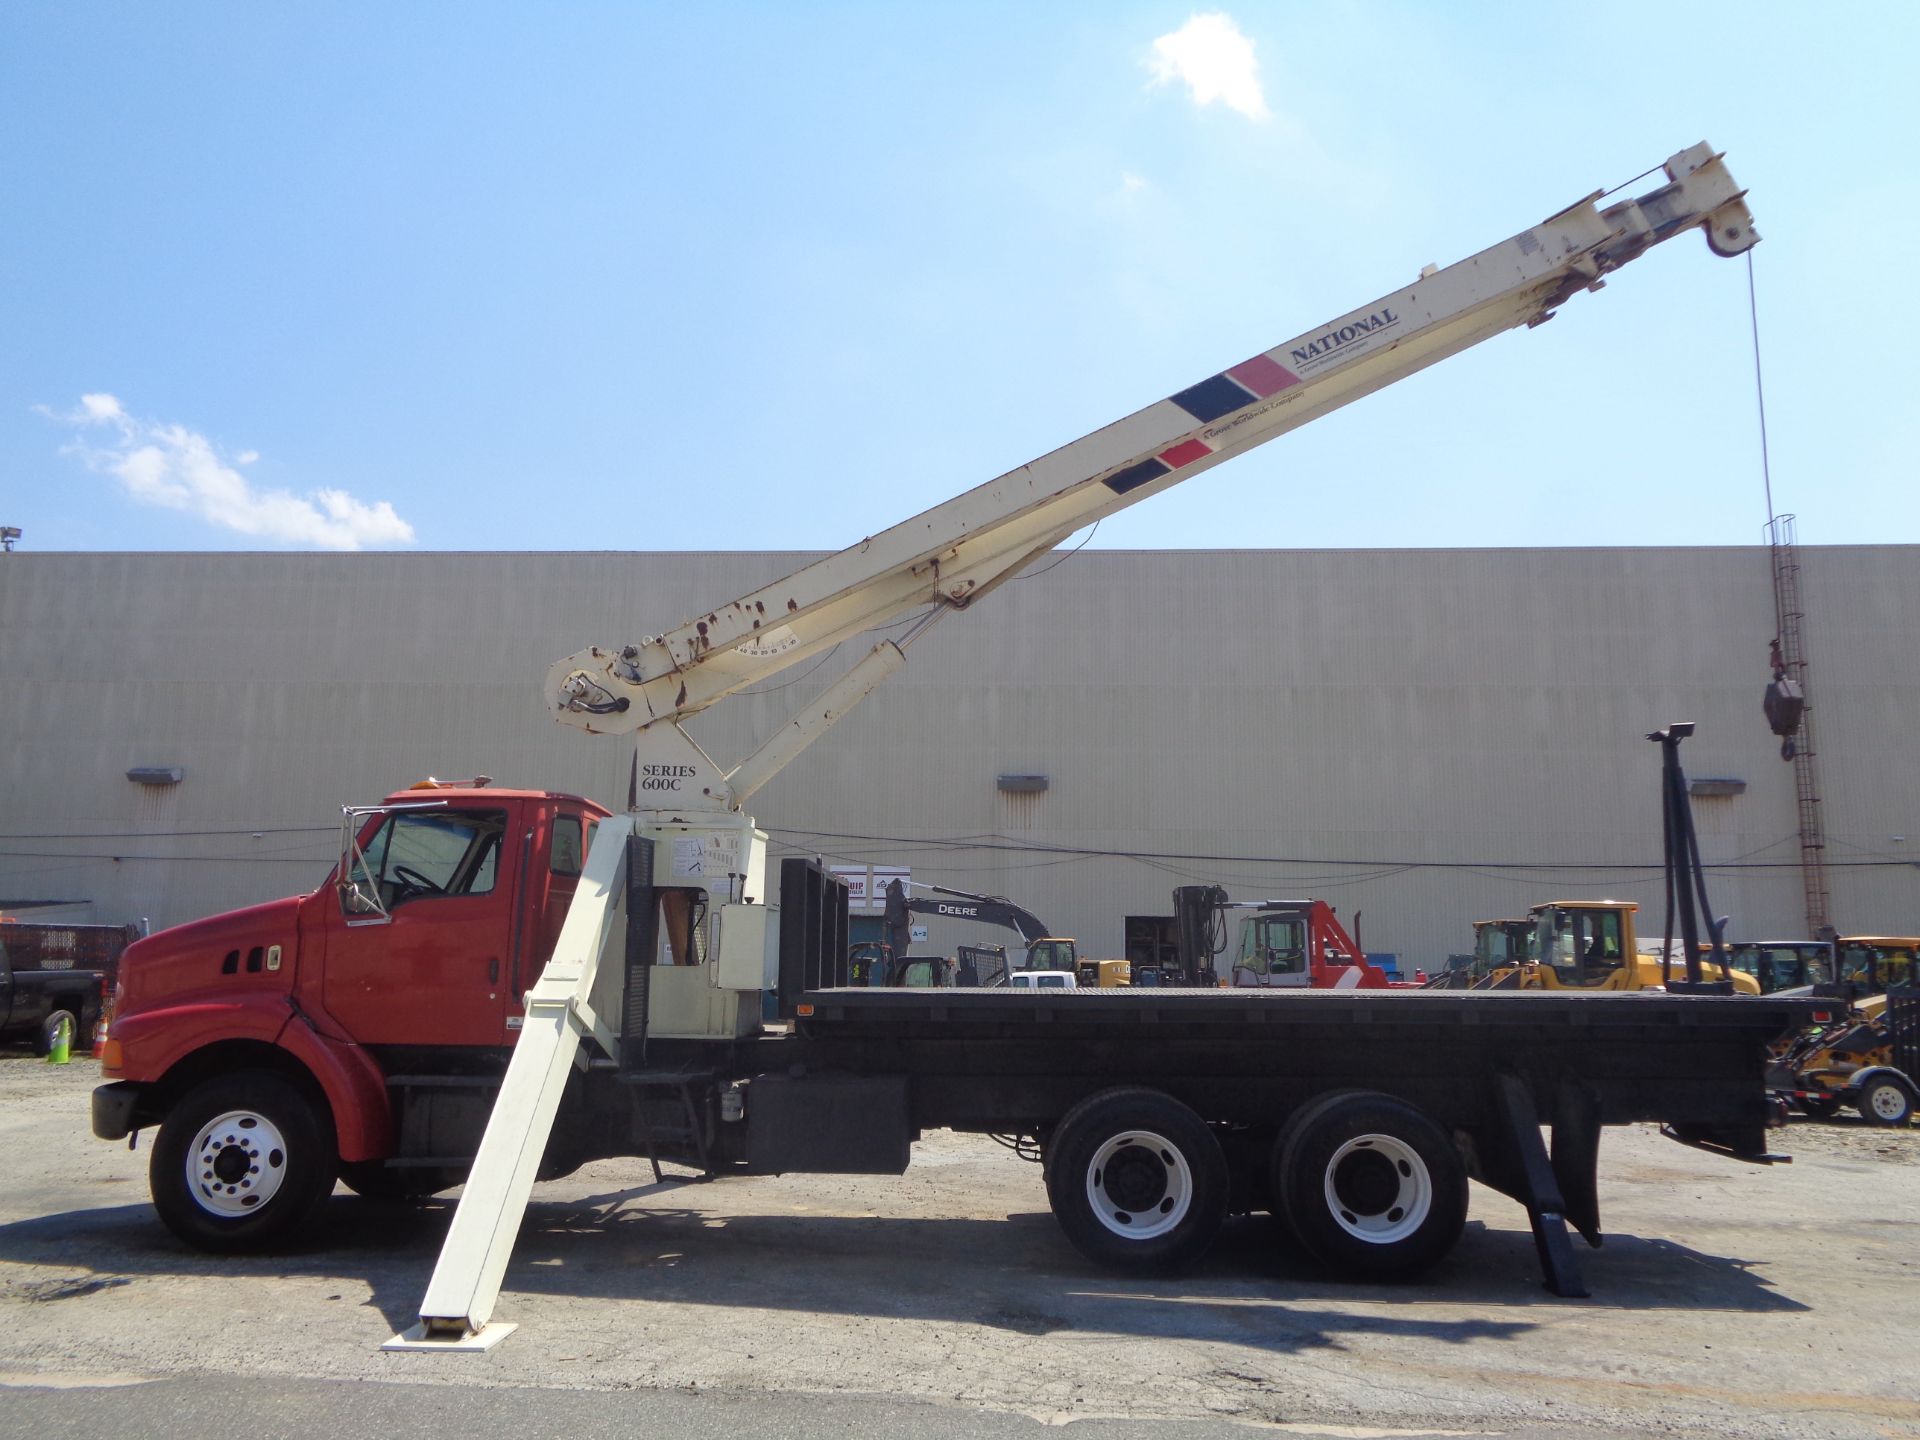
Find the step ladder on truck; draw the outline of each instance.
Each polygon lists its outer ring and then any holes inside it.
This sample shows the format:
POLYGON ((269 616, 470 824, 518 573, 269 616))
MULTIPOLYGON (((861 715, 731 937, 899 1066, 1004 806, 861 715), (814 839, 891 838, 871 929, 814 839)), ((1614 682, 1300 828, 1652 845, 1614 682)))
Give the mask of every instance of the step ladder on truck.
POLYGON ((921 1130, 940 1126, 1016 1137, 1044 1163, 1050 1202, 1069 1241, 1092 1259, 1122 1269, 1164 1268, 1200 1255, 1230 1212, 1271 1209, 1305 1250, 1341 1274, 1379 1278, 1415 1274, 1448 1252, 1463 1228, 1470 1174, 1525 1205, 1549 1287, 1585 1294, 1566 1226, 1598 1244, 1596 1151, 1601 1124, 1659 1120, 1677 1138, 1757 1161, 1766 1157, 1765 1043, 1799 1016, 1792 1002, 1675 995, 1462 994, 1359 988, 916 990, 848 987, 846 891, 813 861, 782 860, 776 910, 763 832, 744 808, 759 789, 892 672, 929 625, 974 603, 1087 525, 1507 329, 1536 325, 1655 245, 1694 229, 1722 256, 1756 243, 1750 215, 1719 154, 1702 144, 1670 157, 1658 185, 1610 204, 1597 192, 1492 247, 1295 337, 841 552, 648 639, 581 650, 553 665, 545 696, 554 717, 583 731, 634 736, 629 808, 619 815, 576 797, 470 786, 398 795, 350 820, 340 868, 315 894, 165 932, 130 950, 93 1127, 109 1140, 158 1124, 150 1176, 161 1217, 195 1245, 223 1251, 286 1241, 302 1229, 339 1172, 357 1189, 467 1181, 413 1330, 391 1343, 433 1350, 484 1348, 512 1327, 492 1317, 533 1182, 611 1153, 663 1157, 712 1173, 900 1173, 921 1130), (885 638, 740 764, 716 763, 685 729, 699 711, 879 625, 914 616, 899 640, 885 638), (270 949, 271 965, 233 977, 229 1017, 210 1029, 205 999, 225 982, 194 968, 212 932, 270 949), (1624 1044, 1638 1056, 1629 1077, 1611 1059, 1624 1044), (787 1027, 762 1023, 768 992, 787 1027))

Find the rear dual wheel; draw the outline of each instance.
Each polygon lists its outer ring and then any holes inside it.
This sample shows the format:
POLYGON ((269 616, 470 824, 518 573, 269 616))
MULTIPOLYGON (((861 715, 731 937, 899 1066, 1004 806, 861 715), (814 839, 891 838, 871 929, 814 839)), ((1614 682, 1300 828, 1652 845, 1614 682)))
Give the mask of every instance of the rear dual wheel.
POLYGON ((1198 1258, 1210 1246, 1225 1218, 1228 1195, 1227 1165, 1218 1143, 1205 1122, 1190 1108, 1162 1092, 1130 1087, 1104 1092, 1080 1103, 1065 1116, 1047 1145, 1046 1178, 1051 1207, 1071 1243, 1087 1258, 1102 1265, 1127 1270, 1154 1272, 1177 1268, 1198 1258))
POLYGON ((1449 1136, 1415 1107, 1385 1094, 1345 1091, 1311 1102, 1292 1116, 1276 1140, 1270 1161, 1270 1184, 1276 1210, 1303 1249, 1332 1270, 1355 1279, 1382 1281, 1408 1279, 1432 1266, 1455 1246, 1463 1229, 1468 1204, 1466 1170, 1449 1136))

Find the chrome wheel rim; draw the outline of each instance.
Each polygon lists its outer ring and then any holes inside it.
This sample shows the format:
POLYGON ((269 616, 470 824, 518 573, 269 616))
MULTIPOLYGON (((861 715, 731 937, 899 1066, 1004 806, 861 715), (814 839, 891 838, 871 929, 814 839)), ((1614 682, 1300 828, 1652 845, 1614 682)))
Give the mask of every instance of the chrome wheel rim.
POLYGON ((185 1176, 190 1194, 202 1209, 220 1218, 235 1218, 260 1211, 277 1193, 285 1178, 287 1157, 285 1139, 270 1118, 250 1110, 231 1110, 209 1120, 197 1133, 185 1159, 185 1176))

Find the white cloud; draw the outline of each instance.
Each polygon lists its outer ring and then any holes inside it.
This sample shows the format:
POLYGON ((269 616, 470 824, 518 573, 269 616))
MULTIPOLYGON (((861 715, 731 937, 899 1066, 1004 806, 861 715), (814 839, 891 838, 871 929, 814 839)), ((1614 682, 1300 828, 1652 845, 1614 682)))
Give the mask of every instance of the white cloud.
POLYGON ((1128 171, 1121 174, 1121 188, 1124 193, 1134 193, 1147 189, 1148 183, 1145 178, 1136 173, 1128 171))
POLYGON ((1218 102, 1252 120, 1266 120, 1270 114, 1260 83, 1254 43, 1240 31, 1233 19, 1222 11, 1193 15, 1180 29, 1157 38, 1146 63, 1156 85, 1185 83, 1196 106, 1204 106, 1218 102))
POLYGON ((85 394, 77 411, 43 414, 89 433, 70 448, 96 470, 114 476, 133 500, 192 513, 213 525, 265 540, 339 550, 412 543, 416 532, 386 501, 366 503, 339 489, 320 489, 309 497, 254 487, 234 467, 257 462, 259 453, 248 449, 226 461, 208 437, 179 425, 145 421, 129 414, 114 395, 85 394), (105 431, 104 443, 94 437, 105 431))

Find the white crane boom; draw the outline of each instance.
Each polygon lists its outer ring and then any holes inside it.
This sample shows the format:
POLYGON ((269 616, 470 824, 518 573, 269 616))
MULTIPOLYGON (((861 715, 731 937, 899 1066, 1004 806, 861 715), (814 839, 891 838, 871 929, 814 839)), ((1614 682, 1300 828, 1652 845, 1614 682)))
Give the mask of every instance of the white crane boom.
MULTIPOLYGON (((1598 191, 1519 234, 1292 339, 784 578, 634 646, 586 649, 554 665, 545 692, 556 718, 590 732, 625 733, 681 720, 731 693, 919 606, 963 608, 1080 528, 1506 329, 1540 323, 1580 289, 1597 289, 1607 273, 1683 230, 1701 228, 1715 254, 1739 254, 1758 242, 1750 214, 1719 153, 1702 143, 1669 158, 1659 188, 1602 208, 1598 191)), ((799 747, 778 737, 751 765, 761 784, 799 747)), ((883 641, 874 669, 898 668, 898 652, 883 641)), ((737 783, 713 801, 738 806, 748 787, 737 783)), ((815 734, 852 703, 842 703, 812 727, 815 734)), ((856 700, 881 677, 846 686, 856 700)))

